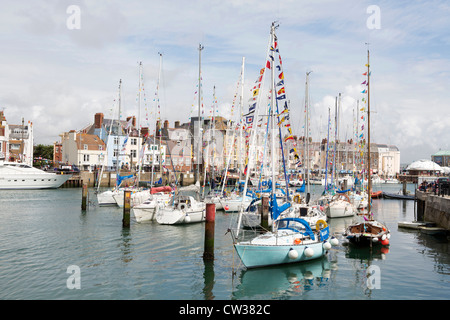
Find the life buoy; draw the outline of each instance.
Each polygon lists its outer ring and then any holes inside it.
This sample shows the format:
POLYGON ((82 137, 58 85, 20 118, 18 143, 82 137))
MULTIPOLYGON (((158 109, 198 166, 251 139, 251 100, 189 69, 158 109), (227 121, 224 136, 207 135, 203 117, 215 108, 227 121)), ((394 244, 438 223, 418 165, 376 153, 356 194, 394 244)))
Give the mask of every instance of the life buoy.
POLYGON ((297 204, 301 203, 301 197, 298 193, 297 195, 295 195, 293 199, 295 203, 299 203, 297 204))
POLYGON ((317 221, 316 224, 316 230, 320 230, 326 228, 327 226, 327 225, 326 221, 325 221, 321 219, 317 221), (323 226, 322 227, 322 228, 319 227, 323 226))
POLYGON ((187 207, 186 203, 180 203, 179 202, 178 207, 179 210, 183 210, 187 207))

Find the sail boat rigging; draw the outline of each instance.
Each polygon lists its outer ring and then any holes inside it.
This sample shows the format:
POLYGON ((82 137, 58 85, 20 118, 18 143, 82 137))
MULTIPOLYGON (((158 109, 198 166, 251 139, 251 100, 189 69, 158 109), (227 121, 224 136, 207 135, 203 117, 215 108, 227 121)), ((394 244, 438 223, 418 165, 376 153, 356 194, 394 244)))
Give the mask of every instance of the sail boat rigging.
MULTIPOLYGON (((345 231, 344 235, 350 242, 354 244, 368 246, 372 247, 373 244, 389 245, 390 232, 386 225, 373 219, 372 205, 369 197, 367 212, 363 214, 363 221, 350 225, 345 231)), ((368 195, 370 195, 372 190, 370 144, 371 143, 370 136, 370 70, 370 53, 368 49, 367 52, 367 97, 367 163, 368 185, 368 195)))
MULTIPOLYGON (((329 231, 328 227, 314 232, 305 220, 298 218, 286 218, 282 216, 282 212, 290 207, 290 202, 280 205, 278 204, 275 197, 276 176, 275 172, 275 136, 277 129, 275 122, 276 91, 274 63, 272 63, 277 59, 267 60, 266 68, 271 69, 271 118, 268 124, 271 123, 272 129, 272 148, 271 152, 272 156, 272 190, 270 210, 272 218, 272 223, 271 230, 264 233, 249 240, 241 240, 240 231, 243 210, 242 206, 240 212, 236 230, 231 232, 233 239, 234 246, 240 259, 247 268, 251 268, 272 265, 291 263, 309 260, 319 258, 325 255, 332 245, 329 241, 329 231)), ((270 47, 274 55, 278 50, 276 39, 275 30, 278 26, 272 23, 270 35, 270 47)), ((249 160, 248 164, 250 169, 253 159, 254 145, 258 126, 257 125, 252 128, 252 144, 250 144, 249 160)), ((249 168, 245 179, 244 194, 247 190, 249 168)), ((257 119, 259 112, 259 108, 257 104, 255 114, 257 119)))

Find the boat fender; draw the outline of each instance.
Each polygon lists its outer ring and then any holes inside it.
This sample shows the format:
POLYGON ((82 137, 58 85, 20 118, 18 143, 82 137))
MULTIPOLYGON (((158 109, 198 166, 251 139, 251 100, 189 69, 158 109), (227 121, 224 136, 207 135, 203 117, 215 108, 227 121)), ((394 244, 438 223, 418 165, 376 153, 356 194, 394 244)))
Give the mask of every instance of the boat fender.
POLYGON ((184 221, 184 222, 189 223, 191 220, 190 216, 188 215, 186 215, 184 221))
POLYGON ((382 245, 389 245, 389 240, 387 239, 383 240, 381 242, 382 245))
POLYGON ((321 219, 317 221, 316 224, 316 230, 320 230, 326 228, 327 226, 327 225, 326 221, 325 221, 321 219))
POLYGON ((378 238, 374 237, 376 238, 372 238, 373 243, 374 242, 378 242, 378 238))
POLYGON ((386 238, 386 234, 383 234, 381 237, 381 241, 384 241, 386 238))
POLYGON ((339 242, 337 238, 333 237, 332 237, 330 241, 331 245, 336 246, 340 243, 339 242))
POLYGON ((305 256, 309 258, 313 256, 314 254, 314 250, 312 248, 308 247, 306 247, 304 251, 305 256))
POLYGON ((178 209, 181 210, 187 209, 186 208, 186 204, 184 203, 179 203, 178 205, 178 209))
POLYGON ((288 257, 293 260, 298 258, 298 251, 292 248, 291 247, 288 253, 288 257))
POLYGON ((326 241, 324 241, 323 246, 324 250, 328 250, 327 251, 331 249, 332 246, 330 242, 326 241))

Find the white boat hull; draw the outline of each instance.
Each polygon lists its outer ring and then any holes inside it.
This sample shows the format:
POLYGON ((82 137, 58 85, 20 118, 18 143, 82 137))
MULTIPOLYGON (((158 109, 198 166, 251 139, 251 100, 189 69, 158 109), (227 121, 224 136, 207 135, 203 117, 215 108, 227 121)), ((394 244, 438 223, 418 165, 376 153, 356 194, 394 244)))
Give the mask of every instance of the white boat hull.
POLYGON ((156 215, 160 209, 166 207, 170 199, 170 195, 166 194, 167 195, 159 195, 157 196, 153 195, 151 200, 150 198, 138 205, 132 207, 131 210, 137 222, 153 221, 156 219, 156 215))
POLYGON ((116 192, 117 193, 119 192, 115 190, 108 190, 97 194, 97 200, 99 205, 102 206, 116 206, 117 204, 113 196, 116 192))
MULTIPOLYGON (((148 190, 144 190, 142 191, 132 191, 131 198, 131 207, 133 207, 142 203, 147 199, 148 199, 150 195, 150 191, 148 190)), ((123 208, 124 204, 124 190, 121 190, 120 192, 113 195, 113 197, 117 205, 121 208, 123 208)))
POLYGON ((49 173, 44 173, 40 174, 28 174, 12 175, 10 176, 6 175, 0 176, 0 189, 47 189, 58 188, 68 180, 70 179, 71 175, 64 175, 49 173))
POLYGON ((59 174, 47 172, 22 163, 0 161, 0 189, 41 189, 58 188, 73 176, 70 174, 59 174))
POLYGON ((219 199, 224 211, 228 213, 231 212, 239 212, 243 203, 243 210, 246 210, 247 208, 250 204, 253 199, 249 197, 246 197, 242 203, 242 198, 230 199, 219 199))
POLYGON ((156 221, 160 224, 170 225, 179 224, 195 223, 204 221, 206 216, 206 209, 194 210, 190 210, 186 211, 175 208, 166 208, 160 209, 156 214, 156 221))
POLYGON ((328 204, 325 210, 327 217, 332 218, 349 217, 354 215, 355 214, 355 210, 354 206, 350 203, 346 201, 342 200, 338 200, 332 202, 328 204))

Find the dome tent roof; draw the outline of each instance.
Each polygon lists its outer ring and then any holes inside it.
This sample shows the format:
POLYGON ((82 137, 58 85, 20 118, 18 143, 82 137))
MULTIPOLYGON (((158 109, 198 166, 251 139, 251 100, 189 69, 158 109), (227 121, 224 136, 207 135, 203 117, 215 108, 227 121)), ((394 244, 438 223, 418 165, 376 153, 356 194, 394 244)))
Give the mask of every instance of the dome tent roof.
POLYGON ((423 159, 412 162, 406 169, 407 170, 412 170, 431 171, 438 171, 442 172, 444 171, 441 166, 440 166, 436 163, 430 160, 423 159))

